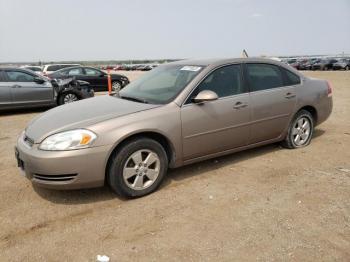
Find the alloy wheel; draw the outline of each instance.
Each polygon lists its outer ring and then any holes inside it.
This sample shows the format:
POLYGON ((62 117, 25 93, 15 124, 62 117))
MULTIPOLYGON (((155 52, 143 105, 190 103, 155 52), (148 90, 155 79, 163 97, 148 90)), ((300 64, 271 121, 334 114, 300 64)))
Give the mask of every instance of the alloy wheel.
POLYGON ((135 152, 128 158, 124 166, 123 171, 123 177, 124 181, 128 187, 134 190, 143 190, 151 186, 155 182, 159 175, 160 171, 160 159, 158 155, 154 152, 150 150, 146 149, 142 149, 135 152))
POLYGON ((65 104, 77 101, 78 99, 78 98, 75 94, 69 93, 70 94, 66 94, 64 97, 64 104, 65 104))
POLYGON ((112 83, 112 90, 115 92, 119 92, 120 91, 122 87, 120 82, 115 81, 115 82, 112 83))
POLYGON ((301 146, 305 144, 306 144, 309 139, 311 132, 311 127, 310 120, 306 117, 300 117, 296 122, 292 130, 292 134, 293 140, 296 146, 301 146))

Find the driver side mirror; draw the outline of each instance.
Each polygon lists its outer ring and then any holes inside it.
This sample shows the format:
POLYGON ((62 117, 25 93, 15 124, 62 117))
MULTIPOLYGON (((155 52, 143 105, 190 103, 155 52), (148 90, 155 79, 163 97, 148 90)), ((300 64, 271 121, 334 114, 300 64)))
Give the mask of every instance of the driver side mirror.
POLYGON ((34 80, 35 83, 41 84, 45 83, 45 80, 39 77, 35 77, 34 80))
POLYGON ((192 100, 194 103, 199 104, 206 102, 213 101, 218 99, 218 95, 214 92, 209 90, 204 90, 200 92, 199 93, 195 98, 192 99, 192 100))

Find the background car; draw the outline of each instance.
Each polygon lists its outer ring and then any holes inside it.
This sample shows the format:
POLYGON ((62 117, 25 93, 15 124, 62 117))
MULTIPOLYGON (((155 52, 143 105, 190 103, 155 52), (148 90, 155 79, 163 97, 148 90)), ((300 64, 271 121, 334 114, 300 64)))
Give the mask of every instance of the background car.
POLYGON ((349 70, 350 68, 350 59, 340 59, 339 61, 333 64, 333 70, 349 70))
POLYGON ((300 69, 300 65, 305 61, 303 60, 297 60, 291 63, 289 63, 289 65, 298 70, 300 69))
POLYGON ((43 75, 47 76, 48 75, 58 70, 69 67, 76 66, 80 66, 80 64, 48 64, 43 66, 43 75))
POLYGON ((328 70, 333 69, 333 64, 337 62, 339 60, 335 59, 321 59, 320 61, 313 64, 312 66, 312 70, 328 70))
POLYGON ((299 66, 299 70, 311 70, 313 64, 314 64, 320 61, 320 59, 314 58, 310 58, 312 59, 307 59, 305 62, 300 64, 299 66))
MULTIPOLYGON (((59 70, 53 73, 48 75, 49 78, 56 79, 63 79, 69 77, 75 77, 75 79, 89 82, 94 91, 108 91, 108 82, 107 73, 100 70, 92 67, 77 66, 75 67, 71 67, 59 70)), ((126 76, 118 74, 110 74, 112 83, 112 89, 115 93, 121 89, 129 83, 129 79, 126 76)))
POLYGON ((22 68, 30 70, 38 74, 42 75, 43 73, 42 67, 38 66, 23 66, 22 68))
POLYGON ((73 79, 69 79, 65 81, 53 81, 43 76, 36 74, 32 71, 24 69, 14 68, 0 68, 0 109, 6 109, 21 108, 43 106, 53 106, 67 103, 93 96, 94 94, 90 87, 89 83, 82 81, 73 81, 73 79))

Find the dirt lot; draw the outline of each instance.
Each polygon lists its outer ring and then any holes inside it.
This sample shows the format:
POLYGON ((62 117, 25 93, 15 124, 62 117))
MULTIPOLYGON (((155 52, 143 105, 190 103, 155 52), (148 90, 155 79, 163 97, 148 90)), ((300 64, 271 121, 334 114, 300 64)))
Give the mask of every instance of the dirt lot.
POLYGON ((317 128, 311 145, 301 150, 285 150, 274 144, 170 171, 160 190, 153 194, 136 200, 121 200, 107 188, 75 191, 52 191, 33 187, 30 182, 20 175, 16 167, 13 149, 17 136, 30 119, 42 111, 16 112, 0 116, 0 261, 94 261, 97 254, 106 254, 114 261, 226 261, 241 260, 278 261, 350 261, 350 72, 306 72, 307 75, 330 80, 334 86, 334 112, 328 121, 317 128))

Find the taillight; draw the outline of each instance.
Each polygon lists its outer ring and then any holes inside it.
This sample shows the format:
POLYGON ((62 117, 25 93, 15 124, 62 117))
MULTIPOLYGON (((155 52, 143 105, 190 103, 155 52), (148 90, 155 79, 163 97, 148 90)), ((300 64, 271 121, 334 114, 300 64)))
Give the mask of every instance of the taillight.
POLYGON ((327 96, 330 97, 332 96, 333 89, 331 84, 328 80, 327 83, 327 96))

